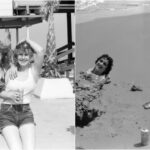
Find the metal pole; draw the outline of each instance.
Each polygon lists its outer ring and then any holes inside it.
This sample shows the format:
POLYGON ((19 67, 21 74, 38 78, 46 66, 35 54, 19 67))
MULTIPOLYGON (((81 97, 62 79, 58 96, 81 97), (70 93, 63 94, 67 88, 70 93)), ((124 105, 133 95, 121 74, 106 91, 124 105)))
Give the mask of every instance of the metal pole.
MULTIPOLYGON (((67 31, 68 45, 68 50, 71 50, 72 48, 72 26, 71 13, 69 12, 67 12, 67 31)), ((68 64, 70 64, 73 57, 72 53, 68 55, 68 64)), ((69 71, 66 71, 66 76, 69 77, 69 73, 70 75, 69 71)))
MULTIPOLYGON (((71 17, 71 13, 67 13, 67 32, 68 44, 68 48, 69 50, 72 49, 72 24, 71 17)), ((72 58, 73 57, 72 54, 69 54, 68 57, 69 62, 72 58)))
POLYGON ((18 44, 19 40, 19 31, 17 27, 16 29, 16 46, 18 44))

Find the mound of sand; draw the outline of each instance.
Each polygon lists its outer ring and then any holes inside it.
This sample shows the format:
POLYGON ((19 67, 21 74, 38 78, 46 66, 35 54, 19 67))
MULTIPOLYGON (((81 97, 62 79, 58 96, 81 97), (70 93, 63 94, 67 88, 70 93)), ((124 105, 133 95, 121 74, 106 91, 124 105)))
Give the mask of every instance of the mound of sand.
POLYGON ((150 129, 150 120, 149 116, 150 110, 145 110, 142 105, 146 102, 150 100, 150 94, 149 92, 150 88, 144 88, 143 91, 138 91, 134 92, 130 91, 131 85, 130 83, 126 84, 127 83, 114 84, 116 83, 111 83, 111 84, 104 87, 104 90, 101 98, 103 107, 105 112, 102 116, 96 118, 90 125, 83 128, 77 128, 76 133, 76 147, 78 148, 93 149, 108 149, 110 148, 115 149, 119 148, 120 149, 124 149, 129 148, 127 149, 136 148, 145 148, 149 149, 150 147, 150 146, 142 147, 140 144, 141 140, 140 129, 142 128, 146 128, 150 129))

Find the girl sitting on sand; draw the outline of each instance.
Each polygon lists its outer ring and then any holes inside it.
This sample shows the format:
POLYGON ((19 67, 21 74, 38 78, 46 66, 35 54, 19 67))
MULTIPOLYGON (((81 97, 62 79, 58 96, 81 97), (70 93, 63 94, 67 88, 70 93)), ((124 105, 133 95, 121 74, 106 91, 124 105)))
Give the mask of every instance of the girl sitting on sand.
POLYGON ((35 148, 35 126, 33 114, 30 108, 30 102, 32 98, 32 92, 34 89, 36 85, 39 75, 43 60, 44 52, 43 48, 38 45, 38 44, 34 42, 29 39, 26 39, 17 45, 13 56, 15 65, 17 68, 17 77, 13 80, 11 80, 8 74, 9 70, 6 74, 5 80, 6 82, 6 90, 2 91, 0 95, 3 99, 3 103, 1 104, 0 117, 0 127, 2 134, 5 139, 8 146, 10 150, 34 150, 35 148))
POLYGON ((110 81, 110 79, 109 75, 108 75, 112 68, 113 64, 113 60, 108 54, 104 54, 102 55, 96 59, 95 64, 95 66, 94 67, 89 69, 87 72, 87 74, 92 76, 93 78, 97 79, 102 82, 107 83, 111 82, 110 81))

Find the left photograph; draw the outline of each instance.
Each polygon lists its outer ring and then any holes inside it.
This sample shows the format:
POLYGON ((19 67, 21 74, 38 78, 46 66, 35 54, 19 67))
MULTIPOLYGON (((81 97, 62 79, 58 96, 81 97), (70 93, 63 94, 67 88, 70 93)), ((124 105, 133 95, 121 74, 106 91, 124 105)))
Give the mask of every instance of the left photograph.
POLYGON ((75 78, 75 0, 24 0, 26 1, 18 0, 6 0, 4 1, 0 1, 0 149, 5 150, 47 150, 64 149, 75 150, 75 93, 73 89, 75 78))

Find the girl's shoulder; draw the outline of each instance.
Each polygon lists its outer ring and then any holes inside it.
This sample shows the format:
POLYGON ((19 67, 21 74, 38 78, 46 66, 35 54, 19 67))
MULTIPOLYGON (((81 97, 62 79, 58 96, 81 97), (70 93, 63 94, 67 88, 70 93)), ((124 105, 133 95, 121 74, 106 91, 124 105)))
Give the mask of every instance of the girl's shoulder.
POLYGON ((5 80, 6 84, 10 79, 10 75, 9 77, 11 70, 11 66, 5 73, 5 80))
POLYGON ((37 71, 34 66, 35 65, 31 65, 30 69, 29 67, 30 74, 35 80, 36 82, 38 80, 39 76, 39 75, 37 71))
POLYGON ((94 68, 89 68, 86 73, 89 74, 91 74, 93 69, 94 68))

